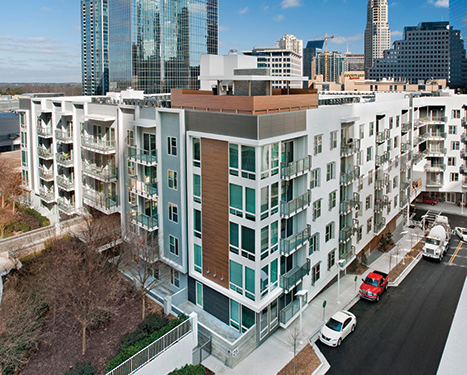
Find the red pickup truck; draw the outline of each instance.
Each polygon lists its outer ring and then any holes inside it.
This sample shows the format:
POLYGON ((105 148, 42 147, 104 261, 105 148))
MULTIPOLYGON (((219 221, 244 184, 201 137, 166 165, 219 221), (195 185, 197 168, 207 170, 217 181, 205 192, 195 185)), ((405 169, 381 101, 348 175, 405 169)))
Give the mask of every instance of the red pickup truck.
POLYGON ((379 301, 380 296, 383 292, 383 291, 387 289, 389 277, 388 274, 378 271, 373 271, 364 279, 359 291, 360 297, 373 301, 379 301))

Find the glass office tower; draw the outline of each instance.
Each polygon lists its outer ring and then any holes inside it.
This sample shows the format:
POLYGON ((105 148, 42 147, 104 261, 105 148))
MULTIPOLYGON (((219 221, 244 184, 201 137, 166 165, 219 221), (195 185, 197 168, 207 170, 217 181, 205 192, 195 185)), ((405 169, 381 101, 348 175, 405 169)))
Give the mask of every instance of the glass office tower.
POLYGON ((105 95, 109 87, 109 66, 108 43, 108 0, 81 0, 81 18, 82 52, 82 89, 83 95, 105 95))
POLYGON ((449 5, 449 22, 451 26, 455 29, 460 30, 462 38, 464 42, 465 47, 467 48, 467 44, 466 40, 467 36, 467 2, 464 0, 450 0, 449 5))
POLYGON ((115 0, 110 3, 109 11, 110 19, 109 28, 110 90, 121 90, 130 87, 137 90, 144 90, 146 94, 169 92, 173 88, 199 89, 198 79, 201 54, 218 54, 218 0, 115 0))

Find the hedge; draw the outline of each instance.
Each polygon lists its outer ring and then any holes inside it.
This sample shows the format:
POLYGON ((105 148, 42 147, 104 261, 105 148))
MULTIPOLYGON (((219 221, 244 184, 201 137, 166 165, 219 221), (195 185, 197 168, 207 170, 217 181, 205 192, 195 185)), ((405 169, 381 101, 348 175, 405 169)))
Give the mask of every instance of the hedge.
POLYGON ((50 220, 47 218, 43 216, 38 212, 31 208, 26 206, 21 206, 18 210, 32 217, 37 220, 40 226, 41 227, 45 227, 49 225, 50 225, 50 220))
POLYGON ((120 353, 110 361, 107 367, 107 372, 112 370, 143 349, 182 323, 188 318, 182 314, 176 319, 172 320, 162 328, 140 340, 120 351, 120 353))
POLYGON ((126 334, 120 341, 120 349, 121 351, 134 344, 155 332, 161 329, 169 323, 169 319, 165 315, 157 313, 154 313, 147 316, 137 327, 136 331, 126 334))
POLYGON ((74 367, 67 371, 64 375, 95 375, 97 371, 96 370, 92 365, 90 361, 86 363, 76 364, 74 367))
POLYGON ((180 369, 176 369, 168 374, 169 375, 206 375, 206 370, 203 365, 199 364, 195 366, 196 365, 188 365, 189 364, 186 365, 180 369))

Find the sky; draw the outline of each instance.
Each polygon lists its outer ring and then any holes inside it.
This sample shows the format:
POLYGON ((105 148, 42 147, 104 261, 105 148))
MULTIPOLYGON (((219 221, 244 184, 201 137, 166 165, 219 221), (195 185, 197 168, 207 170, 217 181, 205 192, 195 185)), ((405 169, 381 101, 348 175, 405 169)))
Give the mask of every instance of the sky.
MULTIPOLYGON (((323 37, 326 33, 335 37, 328 42, 328 50, 343 52, 363 53, 363 35, 366 24, 366 12, 367 0, 219 0, 219 54, 227 54, 230 49, 247 50, 257 46, 274 46, 283 34, 292 34, 301 39, 306 40, 323 37)), ((0 26, 0 82, 81 82, 80 37, 80 0, 16 0, 3 2, 0 26)), ((449 20, 448 12, 449 0, 389 0, 389 24, 392 34, 392 40, 401 39, 404 26, 413 26, 423 22, 449 20)))

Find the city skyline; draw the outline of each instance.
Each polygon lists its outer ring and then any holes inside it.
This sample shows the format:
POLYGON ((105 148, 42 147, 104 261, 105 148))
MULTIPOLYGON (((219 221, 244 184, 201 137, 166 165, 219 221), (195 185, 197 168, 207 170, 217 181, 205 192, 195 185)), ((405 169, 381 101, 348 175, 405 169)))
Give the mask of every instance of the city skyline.
MULTIPOLYGON (((258 46, 271 46, 284 34, 292 34, 304 41, 324 36, 325 32, 336 37, 329 43, 328 49, 343 52, 348 50, 354 53, 363 53, 363 37, 366 21, 366 10, 367 0, 348 1, 342 0, 307 1, 291 0, 252 3, 244 0, 234 2, 219 0, 219 54, 226 54, 231 48, 240 51, 258 46)), ((7 17, 0 28, 0 50, 3 54, 0 58, 0 82, 81 82, 80 29, 80 18, 79 1, 49 0, 40 3, 30 0, 19 3, 10 2, 4 5, 4 14, 21 15, 22 23, 15 17, 7 17)), ((404 5, 397 1, 389 1, 389 23, 392 33, 391 42, 401 38, 404 26, 417 24, 423 21, 434 21, 449 20, 448 0, 418 0, 404 5)))

